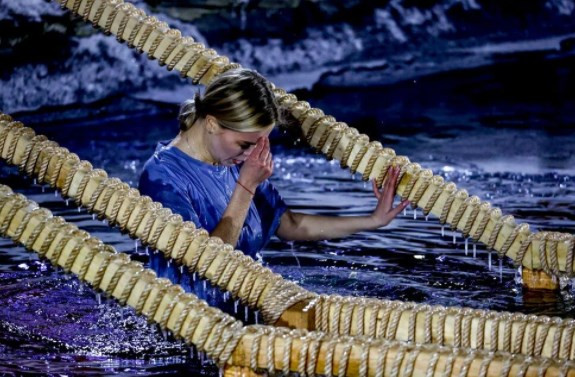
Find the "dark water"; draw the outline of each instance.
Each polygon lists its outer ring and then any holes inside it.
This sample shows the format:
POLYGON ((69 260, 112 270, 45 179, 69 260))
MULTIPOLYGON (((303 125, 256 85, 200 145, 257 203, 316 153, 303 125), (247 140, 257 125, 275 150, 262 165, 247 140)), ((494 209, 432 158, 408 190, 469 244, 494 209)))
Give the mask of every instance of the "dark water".
MULTIPOLYGON (((478 244, 474 254, 471 242, 466 255, 464 239, 448 230, 441 237, 441 227, 435 219, 426 220, 410 210, 387 227, 376 231, 359 233, 341 240, 287 243, 274 239, 263 253, 264 264, 315 292, 355 295, 551 315, 572 316, 575 310, 575 300, 571 286, 558 293, 524 293, 516 280, 516 271, 508 260, 500 261, 478 244)), ((54 271, 42 261, 6 240, 0 240, 0 372, 7 374, 45 374, 58 375, 81 374, 155 375, 184 373, 215 375, 218 370, 212 366, 200 367, 199 361, 189 357, 190 351, 175 340, 167 339, 153 326, 112 302, 99 303, 93 292, 80 286, 74 279, 54 271)), ((543 129, 500 128, 477 124, 464 129, 453 126, 420 129, 412 132, 383 130, 385 144, 454 182, 539 230, 552 229, 568 232, 575 232, 575 137, 572 133, 550 132, 543 129)), ((154 115, 145 114, 53 124, 35 123, 34 128, 116 177, 135 185, 143 163, 152 152, 156 141, 173 137, 176 129, 172 110, 154 115)), ((356 215, 369 213, 376 205, 370 185, 306 148, 293 146, 293 142, 279 132, 274 139, 275 170, 272 178, 292 210, 321 215, 356 215)), ((134 241, 71 206, 47 188, 45 193, 29 179, 16 175, 16 169, 2 165, 1 181, 122 251, 132 253, 135 259, 147 261, 141 249, 134 250, 134 241)))

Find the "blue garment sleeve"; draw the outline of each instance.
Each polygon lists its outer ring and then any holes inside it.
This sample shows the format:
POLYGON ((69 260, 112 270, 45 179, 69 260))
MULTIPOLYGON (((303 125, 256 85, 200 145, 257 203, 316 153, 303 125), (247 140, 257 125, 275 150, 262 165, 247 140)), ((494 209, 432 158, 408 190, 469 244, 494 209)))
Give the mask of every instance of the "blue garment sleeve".
POLYGON ((269 240, 276 232, 280 224, 281 217, 288 208, 285 202, 275 187, 268 180, 264 180, 257 188, 254 198, 254 202, 260 216, 264 241, 265 240, 269 240))
POLYGON ((172 178, 166 169, 160 168, 156 169, 145 169, 140 177, 139 185, 139 189, 142 194, 150 196, 153 200, 161 203, 165 208, 169 208, 175 213, 181 215, 185 221, 193 221, 197 228, 202 227, 198 216, 190 200, 187 192, 183 189, 178 187, 173 183, 178 181, 172 178))

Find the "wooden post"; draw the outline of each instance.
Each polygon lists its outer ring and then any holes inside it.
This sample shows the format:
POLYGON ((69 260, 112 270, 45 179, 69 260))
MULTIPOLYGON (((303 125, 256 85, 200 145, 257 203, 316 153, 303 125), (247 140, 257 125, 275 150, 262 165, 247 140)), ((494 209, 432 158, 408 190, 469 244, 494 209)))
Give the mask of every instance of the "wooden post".
POLYGON ((261 374, 254 371, 247 367, 227 365, 224 369, 224 377, 260 377, 265 375, 265 373, 261 373, 261 374))
POLYGON ((305 300, 295 304, 288 309, 283 312, 281 316, 276 322, 274 326, 294 328, 300 328, 310 330, 315 330, 315 311, 314 307, 310 308, 307 308, 310 303, 310 300, 305 300))
POLYGON ((533 270, 524 268, 522 271, 522 279, 524 288, 530 290, 552 290, 554 291, 559 290, 559 283, 557 278, 549 275, 541 270, 533 270))

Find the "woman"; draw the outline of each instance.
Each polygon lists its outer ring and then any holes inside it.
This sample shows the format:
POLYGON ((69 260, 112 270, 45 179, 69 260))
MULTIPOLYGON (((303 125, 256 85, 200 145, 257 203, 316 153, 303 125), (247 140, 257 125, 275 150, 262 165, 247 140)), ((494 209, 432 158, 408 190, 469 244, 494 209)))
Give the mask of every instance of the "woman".
POLYGON ((154 154, 145 164, 139 186, 140 191, 201 227, 252 257, 263 248, 274 234, 285 240, 319 240, 344 237, 355 232, 379 228, 386 225, 409 204, 406 200, 393 209, 396 182, 399 172, 396 168, 391 170, 383 190, 379 191, 374 181, 373 189, 378 202, 374 212, 366 216, 335 217, 311 215, 293 212, 288 208, 277 191, 268 180, 273 171, 273 162, 268 137, 273 128, 280 122, 280 112, 269 83, 258 73, 245 69, 227 71, 217 78, 207 87, 203 98, 196 94, 195 100, 184 103, 179 114, 180 132, 171 142, 160 142, 154 154))

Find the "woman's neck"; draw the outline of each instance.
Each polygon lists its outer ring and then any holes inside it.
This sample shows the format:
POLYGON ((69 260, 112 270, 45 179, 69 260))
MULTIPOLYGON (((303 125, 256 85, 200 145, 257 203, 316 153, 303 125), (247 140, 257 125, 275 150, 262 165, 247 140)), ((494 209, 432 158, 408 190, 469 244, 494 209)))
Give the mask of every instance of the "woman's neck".
POLYGON ((217 161, 213 157, 207 148, 208 138, 207 132, 203 124, 198 120, 186 131, 180 132, 174 141, 173 144, 190 156, 196 159, 213 165, 217 165, 217 161))

